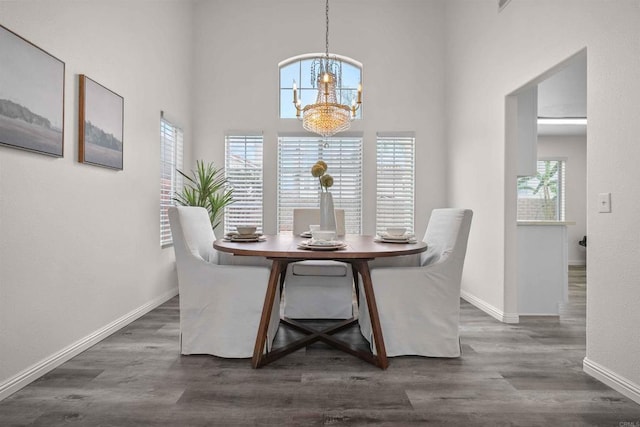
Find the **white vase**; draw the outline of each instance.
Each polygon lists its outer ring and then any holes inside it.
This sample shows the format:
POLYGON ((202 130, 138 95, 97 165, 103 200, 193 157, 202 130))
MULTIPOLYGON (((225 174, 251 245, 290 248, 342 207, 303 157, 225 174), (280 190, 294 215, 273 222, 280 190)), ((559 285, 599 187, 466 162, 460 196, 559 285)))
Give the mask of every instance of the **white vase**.
POLYGON ((336 231, 336 222, 333 199, 331 192, 320 192, 320 230, 327 230, 336 231))

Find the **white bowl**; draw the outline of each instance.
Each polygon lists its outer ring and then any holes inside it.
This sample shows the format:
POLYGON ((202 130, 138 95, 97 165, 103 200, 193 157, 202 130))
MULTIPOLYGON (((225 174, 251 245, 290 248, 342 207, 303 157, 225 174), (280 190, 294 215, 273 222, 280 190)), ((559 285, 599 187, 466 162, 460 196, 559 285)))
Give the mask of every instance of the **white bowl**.
POLYGON ((323 241, 329 241, 334 240, 336 236, 336 232, 331 230, 314 230, 316 231, 312 231, 312 237, 314 240, 323 241))
POLYGON ((405 235, 406 231, 406 227, 387 227, 386 230, 388 236, 395 237, 401 237, 405 235))
POLYGON ((243 235, 252 235, 256 233, 257 227, 255 226, 238 226, 237 229, 238 234, 243 235))

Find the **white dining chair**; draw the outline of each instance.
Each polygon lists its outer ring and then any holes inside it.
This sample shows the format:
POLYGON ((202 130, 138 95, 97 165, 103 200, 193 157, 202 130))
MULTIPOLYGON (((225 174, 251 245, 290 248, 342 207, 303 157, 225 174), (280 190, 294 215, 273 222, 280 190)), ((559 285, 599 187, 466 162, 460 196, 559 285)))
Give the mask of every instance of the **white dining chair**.
MULTIPOLYGON (((460 296, 461 280, 472 216, 472 211, 465 209, 434 209, 432 213, 423 239, 428 245, 427 251, 421 254, 419 265, 411 267, 387 267, 371 269, 371 277, 387 356, 413 355, 437 357, 460 357, 459 326, 460 296)), ((361 285, 360 286, 359 321, 361 332, 371 345, 371 349, 375 354, 375 348, 369 315, 361 285)))
MULTIPOLYGON (((264 302, 270 271, 267 267, 219 265, 219 253, 212 247, 215 237, 206 208, 180 206, 168 208, 178 277, 180 314, 180 340, 181 354, 208 354, 228 358, 252 357, 264 302)), ((279 324, 279 304, 274 304, 268 331, 267 349, 270 349, 279 324)), ((275 300, 280 301, 279 290, 275 300)))
MULTIPOLYGON (((315 224, 320 225, 320 208, 293 208, 293 231, 294 235, 299 235, 304 232, 309 230, 309 225, 315 224)), ((339 208, 334 210, 336 218, 336 234, 339 238, 345 235, 345 213, 344 209, 339 208)))
MULTIPOLYGON (((310 260, 291 263, 287 268, 284 283, 284 317, 296 319, 346 319, 353 316, 353 271, 351 265, 336 261, 320 261, 310 260)), ((297 235, 309 230, 309 224, 319 224, 320 213, 318 208, 293 209, 293 233, 297 235)), ((344 209, 336 209, 336 233, 339 237, 345 235, 345 216, 344 209)))

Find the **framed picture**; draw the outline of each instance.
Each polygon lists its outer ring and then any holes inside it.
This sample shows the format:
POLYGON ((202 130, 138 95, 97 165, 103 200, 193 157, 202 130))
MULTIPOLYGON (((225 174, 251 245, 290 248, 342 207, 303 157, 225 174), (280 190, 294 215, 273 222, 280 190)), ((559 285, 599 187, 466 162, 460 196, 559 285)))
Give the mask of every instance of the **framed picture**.
POLYGON ((120 170, 123 170, 123 135, 124 101, 122 97, 84 75, 79 75, 79 82, 79 162, 120 170))
POLYGON ((31 151, 57 157, 63 157, 64 125, 64 85, 65 63, 13 32, 0 25, 0 145, 31 151))

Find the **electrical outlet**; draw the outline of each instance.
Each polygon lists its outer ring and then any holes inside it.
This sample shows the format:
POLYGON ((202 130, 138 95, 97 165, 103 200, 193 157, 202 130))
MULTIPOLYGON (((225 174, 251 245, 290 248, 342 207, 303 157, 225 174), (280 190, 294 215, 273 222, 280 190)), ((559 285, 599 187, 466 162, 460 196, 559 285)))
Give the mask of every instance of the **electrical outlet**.
POLYGON ((600 193, 598 196, 598 203, 599 213, 610 213, 611 211, 611 193, 600 193))

